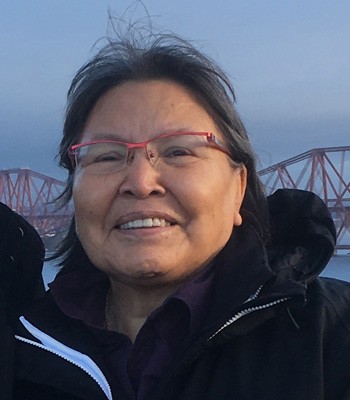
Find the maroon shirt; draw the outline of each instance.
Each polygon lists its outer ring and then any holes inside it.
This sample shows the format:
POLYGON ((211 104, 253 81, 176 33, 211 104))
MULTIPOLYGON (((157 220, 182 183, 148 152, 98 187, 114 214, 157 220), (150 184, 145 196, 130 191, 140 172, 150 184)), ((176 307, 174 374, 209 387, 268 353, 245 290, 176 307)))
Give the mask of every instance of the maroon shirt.
POLYGON ((81 320, 97 337, 103 346, 105 362, 108 368, 108 379, 112 387, 112 392, 121 399, 133 399, 142 400, 162 376, 176 356, 182 352, 202 323, 210 303, 213 277, 213 269, 210 265, 190 281, 186 283, 149 316, 139 332, 134 343, 126 336, 117 332, 112 332, 105 330, 105 311, 106 297, 109 286, 106 276, 98 270, 77 271, 60 275, 49 286, 52 294, 59 308, 67 315, 72 318, 81 320))

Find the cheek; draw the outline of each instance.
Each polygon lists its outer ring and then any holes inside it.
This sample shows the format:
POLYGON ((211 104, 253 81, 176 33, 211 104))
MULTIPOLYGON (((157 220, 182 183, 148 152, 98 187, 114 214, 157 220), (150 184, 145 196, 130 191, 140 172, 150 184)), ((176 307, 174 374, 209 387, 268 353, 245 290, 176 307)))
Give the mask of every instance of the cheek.
POLYGON ((83 209, 93 207, 91 208, 97 207, 99 208, 104 206, 108 198, 111 197, 113 187, 110 182, 108 182, 105 176, 86 176, 83 174, 78 175, 74 178, 73 187, 73 197, 74 205, 78 207, 83 209))
POLYGON ((176 197, 183 207, 187 212, 189 216, 194 218, 199 222, 205 224, 206 229, 212 229, 207 227, 218 225, 221 226, 225 225, 230 226, 232 231, 233 218, 235 207, 235 189, 230 180, 209 176, 203 177, 203 175, 194 179, 187 179, 182 181, 182 185, 178 188, 176 197))
POLYGON ((108 198, 110 197, 106 191, 101 189, 108 187, 103 181, 99 181, 81 176, 78 175, 74 180, 73 189, 73 199, 75 211, 76 227, 78 234, 90 227, 93 227, 97 222, 101 222, 104 214, 105 214, 108 203, 108 198))
POLYGON ((211 187, 211 191, 208 192, 207 197, 208 201, 207 205, 212 211, 211 218, 213 226, 214 224, 220 226, 224 233, 230 235, 238 220, 237 218, 240 211, 241 199, 241 182, 238 174, 231 174, 227 173, 227 175, 222 177, 216 184, 211 187))
POLYGON ((87 190, 89 185, 84 184, 84 180, 74 181, 73 192, 73 201, 75 210, 76 222, 77 225, 80 225, 80 221, 82 216, 92 213, 91 207, 90 202, 91 204, 91 193, 87 190), (87 211, 90 210, 90 212, 87 211))

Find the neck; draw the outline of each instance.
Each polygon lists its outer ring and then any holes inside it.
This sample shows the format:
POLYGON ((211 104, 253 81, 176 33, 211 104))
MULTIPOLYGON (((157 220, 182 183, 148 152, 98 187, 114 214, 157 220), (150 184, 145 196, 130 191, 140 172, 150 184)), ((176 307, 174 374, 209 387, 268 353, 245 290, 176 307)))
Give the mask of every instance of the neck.
POLYGON ((106 309, 106 323, 109 330, 117 331, 126 335, 134 342, 139 331, 150 314, 157 308, 172 294, 176 291, 177 287, 162 287, 158 288, 150 287, 131 287, 122 283, 111 280, 111 285, 107 300, 106 309))

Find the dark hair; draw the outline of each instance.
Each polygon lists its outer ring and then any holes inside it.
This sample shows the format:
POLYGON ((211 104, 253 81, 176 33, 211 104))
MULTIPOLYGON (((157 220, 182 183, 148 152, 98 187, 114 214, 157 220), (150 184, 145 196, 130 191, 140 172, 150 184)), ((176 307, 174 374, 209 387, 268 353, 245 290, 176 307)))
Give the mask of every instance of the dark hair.
MULTIPOLYGON (((266 198, 256 171, 255 158, 246 130, 234 106, 235 98, 234 90, 228 78, 218 65, 188 42, 172 34, 152 34, 145 37, 140 34, 136 37, 130 33, 114 40, 108 39, 108 43, 87 63, 76 73, 68 92, 64 130, 59 152, 60 164, 69 171, 67 185, 61 199, 66 203, 71 199, 74 170, 68 155, 68 148, 78 141, 89 115, 98 99, 111 89, 126 81, 139 80, 164 79, 173 81, 189 89, 201 102, 212 117, 227 143, 233 160, 244 165, 248 172, 247 188, 241 210, 244 222, 252 224, 263 240, 267 237, 267 215, 266 198)), ((66 268, 79 268, 79 264, 88 262, 87 257, 77 236, 73 217, 72 223, 68 233, 54 257, 63 257, 61 263, 66 268)))

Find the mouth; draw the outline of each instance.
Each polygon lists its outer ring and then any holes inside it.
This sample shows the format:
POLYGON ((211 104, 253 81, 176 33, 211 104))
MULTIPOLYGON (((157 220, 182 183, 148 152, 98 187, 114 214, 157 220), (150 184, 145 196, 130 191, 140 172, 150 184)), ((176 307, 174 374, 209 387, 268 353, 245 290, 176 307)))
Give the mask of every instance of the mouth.
POLYGON ((174 225, 176 223, 163 218, 153 217, 154 218, 149 218, 135 219, 128 221, 122 224, 116 226, 117 229, 124 230, 136 229, 145 228, 168 227, 174 225))

